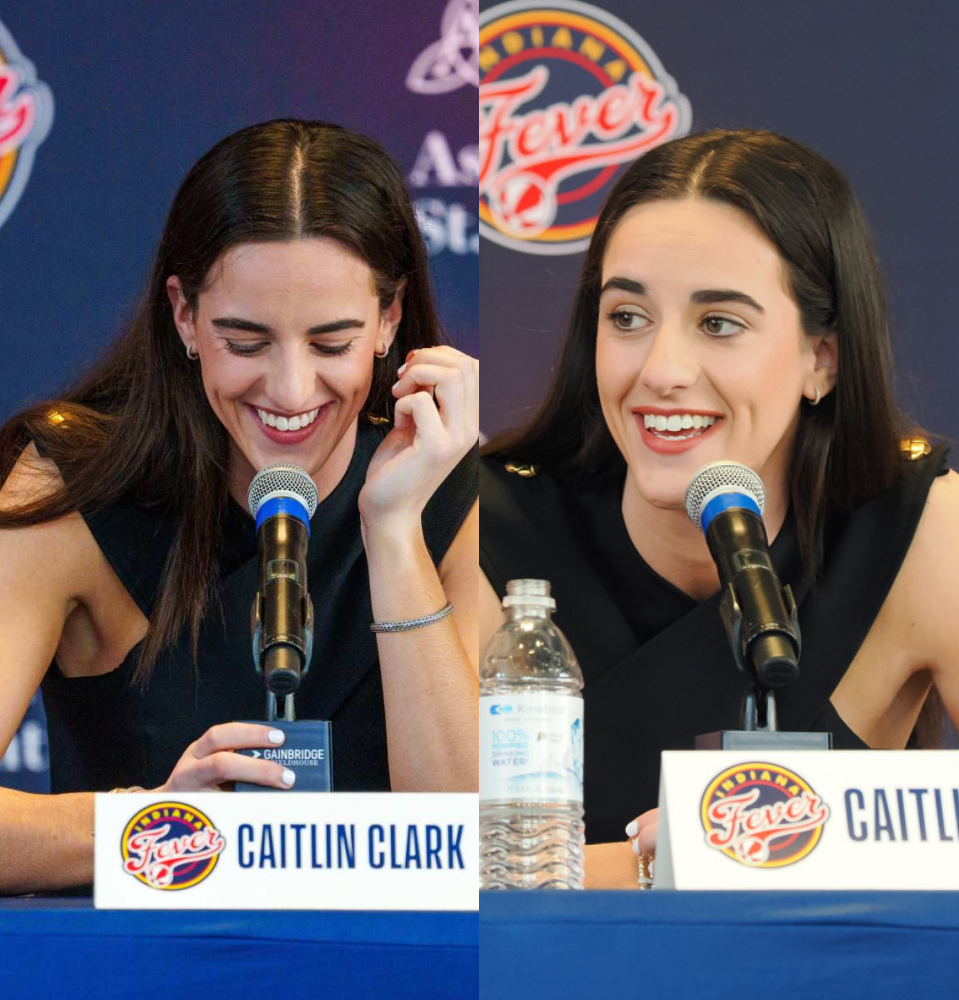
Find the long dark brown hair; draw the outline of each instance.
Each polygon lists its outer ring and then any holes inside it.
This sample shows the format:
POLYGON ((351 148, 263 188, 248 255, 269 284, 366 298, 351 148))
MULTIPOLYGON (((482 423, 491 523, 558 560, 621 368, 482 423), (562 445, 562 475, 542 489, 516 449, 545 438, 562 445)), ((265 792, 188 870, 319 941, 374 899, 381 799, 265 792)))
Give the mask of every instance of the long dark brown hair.
POLYGON ((39 403, 16 415, 0 431, 0 482, 4 481, 30 441, 56 465, 66 485, 24 506, 0 512, 0 528, 22 527, 48 521, 76 510, 92 512, 123 497, 160 510, 175 523, 175 535, 137 666, 136 679, 145 683, 158 655, 189 625, 195 659, 200 628, 216 583, 227 478, 228 437, 206 400, 199 366, 188 360, 175 327, 166 288, 167 279, 175 274, 193 311, 215 262, 236 244, 333 237, 361 258, 370 267, 381 308, 386 309, 402 288, 403 317, 388 356, 376 360, 370 393, 362 415, 391 418, 395 371, 410 349, 443 342, 429 284, 427 255, 400 171, 380 143, 342 127, 320 121, 276 120, 248 127, 222 140, 195 164, 177 192, 157 251, 148 288, 128 326, 93 369, 54 400, 39 403))
MULTIPOLYGON (((602 415, 596 379, 595 354, 603 259, 613 231, 627 211, 642 203, 695 196, 733 206, 748 215, 779 251, 806 335, 834 332, 838 350, 837 382, 819 406, 802 405, 788 476, 790 500, 804 566, 813 581, 820 557, 825 514, 830 510, 850 511, 892 486, 902 474, 899 436, 911 429, 895 403, 890 380, 892 357, 883 279, 868 224, 844 174, 818 153, 781 135, 759 130, 714 130, 677 139, 652 149, 629 167, 612 190, 600 214, 584 263, 558 365, 542 406, 529 423, 492 439, 484 454, 545 466, 566 480, 620 477, 626 467, 602 415)), ((921 728, 927 734, 941 705, 933 689, 921 728)))

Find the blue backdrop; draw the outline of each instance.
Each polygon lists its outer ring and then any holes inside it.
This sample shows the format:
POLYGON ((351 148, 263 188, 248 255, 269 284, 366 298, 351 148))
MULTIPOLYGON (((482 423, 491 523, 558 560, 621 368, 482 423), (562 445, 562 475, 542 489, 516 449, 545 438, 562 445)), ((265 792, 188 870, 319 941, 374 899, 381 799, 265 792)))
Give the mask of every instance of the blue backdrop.
MULTIPOLYGON (((146 281, 151 258, 175 190, 192 163, 221 137, 257 121, 286 116, 333 120, 376 137, 391 151, 407 176, 431 253, 431 268, 442 319, 458 347, 475 355, 478 350, 478 234, 476 212, 476 0, 341 0, 305 5, 266 0, 203 3, 175 0, 152 4, 105 0, 93 5, 0 2, 0 296, 3 338, 3 377, 0 381, 0 420, 8 417, 25 403, 53 394, 119 330, 146 281)), ((37 704, 0 765, 0 782, 24 788, 42 787, 46 765, 45 734, 37 704)))
MULTIPOLYGON (((750 0, 719 6, 706 0, 676 0, 653 4, 624 0, 597 0, 587 20, 582 8, 566 2, 494 4, 481 2, 481 96, 492 81, 519 77, 536 65, 547 65, 552 75, 542 96, 515 108, 516 117, 601 93, 601 70, 614 65, 617 51, 637 47, 618 27, 602 36, 603 16, 615 15, 641 41, 654 73, 689 104, 684 130, 748 127, 774 129, 813 147, 846 171, 871 223, 888 282, 900 403, 922 425, 951 438, 959 437, 959 395, 954 391, 959 342, 952 328, 952 288, 959 265, 959 201, 954 180, 959 144, 951 101, 959 89, 959 62, 952 51, 959 32, 959 7, 921 0, 906 8, 895 0, 849 3, 815 0, 789 4, 750 0), (533 7, 554 14, 547 29, 544 15, 523 21, 521 12, 533 7), (532 54, 538 43, 548 53, 532 54)), ((581 254, 545 255, 514 250, 483 236, 480 272, 484 382, 481 422, 487 435, 516 423, 545 388, 579 272, 581 254)), ((582 187, 597 172, 576 174, 560 185, 560 195, 582 187)), ((559 225, 577 222, 576 203, 564 204, 556 221, 559 225)), ((578 204, 599 203, 614 176, 578 204)), ((481 203, 489 201, 490 176, 482 178, 481 203)))

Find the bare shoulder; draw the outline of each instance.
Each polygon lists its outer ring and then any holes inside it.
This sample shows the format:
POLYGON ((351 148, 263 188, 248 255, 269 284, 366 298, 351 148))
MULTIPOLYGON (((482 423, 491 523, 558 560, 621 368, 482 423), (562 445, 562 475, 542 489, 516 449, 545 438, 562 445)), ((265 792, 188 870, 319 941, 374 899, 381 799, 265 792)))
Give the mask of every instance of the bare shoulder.
MULTIPOLYGON (((931 487, 910 549, 902 568, 910 582, 918 582, 924 579, 930 582, 948 579, 955 581, 956 570, 959 565, 959 474, 950 469, 945 475, 936 478, 931 487)), ((954 586, 950 589, 955 592, 955 602, 959 605, 959 588, 954 586)))
POLYGON ((936 478, 931 487, 912 542, 887 602, 902 635, 909 637, 910 660, 913 669, 930 669, 935 673, 945 666, 959 674, 959 664, 950 663, 956 656, 955 625, 959 618, 959 587, 956 580, 959 567, 959 474, 950 470, 947 474, 936 478))
POLYGON ((9 510, 52 495, 63 487, 63 480, 55 464, 50 460, 41 456, 32 442, 21 453, 10 474, 0 488, 0 510, 9 510))
MULTIPOLYGON (((43 564, 46 587, 56 587, 61 582, 70 590, 80 587, 99 549, 80 515, 73 513, 49 522, 13 529, 0 529, 0 585, 19 584, 33 576, 24 573, 43 564)), ((63 488, 63 480, 55 464, 38 453, 32 442, 23 451, 0 489, 0 510, 9 511, 51 496, 63 488)))

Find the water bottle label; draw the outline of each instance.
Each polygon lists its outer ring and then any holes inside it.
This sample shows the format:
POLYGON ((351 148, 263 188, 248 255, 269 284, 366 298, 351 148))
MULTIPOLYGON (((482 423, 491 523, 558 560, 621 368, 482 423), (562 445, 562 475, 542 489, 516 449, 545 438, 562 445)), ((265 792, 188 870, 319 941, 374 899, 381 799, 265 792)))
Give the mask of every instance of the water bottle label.
POLYGON ((480 696, 480 798, 484 801, 500 800, 534 802, 583 801, 583 698, 557 692, 540 692, 517 695, 480 696))

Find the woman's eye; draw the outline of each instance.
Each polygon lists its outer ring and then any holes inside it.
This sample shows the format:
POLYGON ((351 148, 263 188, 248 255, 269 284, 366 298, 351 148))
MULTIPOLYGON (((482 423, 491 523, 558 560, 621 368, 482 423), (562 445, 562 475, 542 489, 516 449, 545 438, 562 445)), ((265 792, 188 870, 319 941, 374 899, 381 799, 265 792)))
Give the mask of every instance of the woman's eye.
POLYGON ((325 356, 340 356, 345 354, 353 348, 353 341, 351 340, 342 344, 336 345, 317 343, 312 345, 316 352, 325 356))
POLYGON ((645 317, 641 314, 625 310, 617 310, 610 313, 608 317, 616 328, 623 331, 631 331, 639 329, 645 324, 645 317))
POLYGON ((715 315, 705 317, 702 323, 706 332, 713 336, 720 337, 727 337, 741 332, 743 328, 743 324, 728 318, 721 316, 715 315))
POLYGON ((228 340, 225 341, 228 350, 234 354, 242 356, 247 356, 259 353, 266 345, 263 343, 239 343, 228 340))

